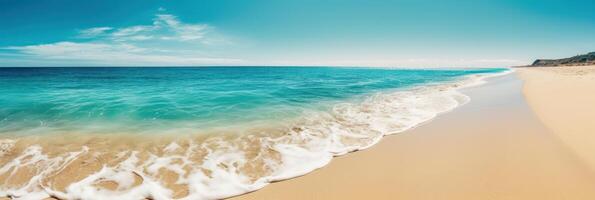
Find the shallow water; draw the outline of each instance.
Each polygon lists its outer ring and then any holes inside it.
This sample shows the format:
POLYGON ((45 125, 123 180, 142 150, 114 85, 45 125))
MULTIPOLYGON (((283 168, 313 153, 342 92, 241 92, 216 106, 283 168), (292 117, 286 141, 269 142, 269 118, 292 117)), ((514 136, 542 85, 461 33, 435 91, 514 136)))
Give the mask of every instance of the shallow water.
POLYGON ((121 132, 155 131, 182 128, 200 129, 261 120, 276 120, 295 117, 307 110, 326 110, 339 101, 345 101, 355 97, 390 89, 400 89, 422 84, 450 81, 465 75, 497 72, 503 69, 445 70, 410 70, 394 69, 302 67, 211 67, 207 68, 9 68, 0 68, 0 133, 29 132, 68 131, 121 132))
POLYGON ((468 97, 456 91, 463 87, 479 83, 483 77, 506 72, 508 69, 438 70, 416 70, 361 68, 244 67, 214 67, 202 68, 0 68, 0 137, 0 195, 24 198, 45 197, 50 196, 67 199, 103 199, 107 198, 132 199, 152 198, 157 199, 214 199, 232 196, 259 189, 270 182, 299 176, 325 165, 335 156, 366 148, 377 143, 383 136, 406 130, 469 101, 468 97))

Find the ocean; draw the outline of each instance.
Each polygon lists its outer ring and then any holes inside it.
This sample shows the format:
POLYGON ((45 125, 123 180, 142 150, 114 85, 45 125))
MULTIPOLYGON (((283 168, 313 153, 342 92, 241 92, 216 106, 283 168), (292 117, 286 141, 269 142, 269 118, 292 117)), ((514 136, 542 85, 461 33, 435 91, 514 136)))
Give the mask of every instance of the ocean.
POLYGON ((107 198, 132 199, 219 199, 256 190, 271 182, 299 176, 324 166, 334 157, 375 145, 383 136, 404 131, 470 101, 458 89, 481 83, 483 78, 508 72, 502 68, 476 69, 423 69, 316 67, 85 67, 76 68, 53 67, 49 68, 0 68, 0 184, 0 195, 28 198, 53 196, 68 199, 103 199, 107 198), (34 169, 17 180, 14 176, 22 168, 34 169), (77 178, 59 179, 67 174, 77 174, 77 178), (87 167, 81 166, 81 161, 98 163, 87 167))

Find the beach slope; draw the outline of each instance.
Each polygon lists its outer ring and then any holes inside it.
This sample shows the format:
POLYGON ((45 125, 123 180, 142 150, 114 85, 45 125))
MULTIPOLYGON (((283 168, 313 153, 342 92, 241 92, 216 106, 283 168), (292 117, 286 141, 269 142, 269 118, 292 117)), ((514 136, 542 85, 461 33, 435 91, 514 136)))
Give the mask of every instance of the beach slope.
POLYGON ((557 136, 583 160, 589 164, 591 169, 595 169, 595 66, 577 66, 573 67, 538 67, 522 68, 518 70, 521 77, 525 81, 524 92, 531 107, 548 128, 554 132, 557 136))

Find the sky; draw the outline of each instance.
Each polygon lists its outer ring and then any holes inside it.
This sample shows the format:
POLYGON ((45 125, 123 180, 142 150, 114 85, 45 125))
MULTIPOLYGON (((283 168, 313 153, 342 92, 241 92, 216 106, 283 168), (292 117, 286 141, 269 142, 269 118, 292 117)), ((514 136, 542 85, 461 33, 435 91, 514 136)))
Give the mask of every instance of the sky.
POLYGON ((502 67, 529 64, 536 58, 560 58, 595 51, 595 0, 367 0, 126 0, 0 0, 0 67, 38 66, 269 66, 370 66, 393 67, 502 67))

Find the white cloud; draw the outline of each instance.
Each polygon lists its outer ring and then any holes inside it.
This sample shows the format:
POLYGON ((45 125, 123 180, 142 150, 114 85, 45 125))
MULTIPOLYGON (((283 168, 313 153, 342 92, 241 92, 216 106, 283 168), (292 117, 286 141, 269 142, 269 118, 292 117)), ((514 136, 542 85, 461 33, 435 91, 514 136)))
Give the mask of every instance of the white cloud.
POLYGON ((174 51, 174 54, 170 53, 166 53, 167 51, 152 50, 125 43, 119 44, 89 43, 61 42, 56 43, 15 47, 9 47, 9 49, 17 50, 24 54, 35 55, 44 60, 79 61, 86 63, 108 65, 138 65, 153 66, 176 65, 192 65, 215 64, 231 64, 241 62, 237 59, 233 59, 212 57, 207 57, 196 55, 192 55, 193 52, 174 51))
POLYGON ((114 29, 111 27, 96 27, 92 28, 86 29, 79 31, 79 37, 84 38, 90 38, 98 36, 104 34, 105 32, 114 29))
POLYGON ((57 43, 25 46, 19 47, 9 47, 12 49, 19 50, 20 52, 32 55, 42 55, 48 58, 56 58, 61 59, 76 58, 80 59, 83 58, 96 57, 96 55, 104 54, 108 52, 120 53, 124 52, 129 53, 137 53, 145 51, 144 49, 128 44, 115 44, 93 43, 85 43, 63 42, 59 42, 57 43))
POLYGON ((175 16, 167 14, 158 14, 153 20, 153 25, 143 25, 133 26, 116 29, 109 35, 113 41, 131 41, 155 40, 176 41, 185 41, 204 42, 205 37, 211 28, 205 24, 191 24, 183 23, 175 16))
POLYGON ((111 34, 111 36, 116 37, 122 37, 134 35, 145 32, 148 32, 151 28, 152 30, 152 26, 144 26, 140 25, 138 26, 134 26, 122 28, 118 29, 111 34))
POLYGON ((105 27, 97 27, 81 30, 77 38, 88 39, 84 41, 76 40, 34 45, 5 47, 4 49, 15 51, 30 61, 37 61, 41 63, 49 61, 63 61, 67 63, 82 63, 94 65, 210 65, 239 63, 238 59, 223 58, 206 53, 209 49, 220 44, 229 44, 225 41, 218 43, 212 41, 221 41, 222 37, 214 32, 212 27, 205 24, 184 23, 175 16, 167 14, 157 14, 150 25, 137 25, 119 28, 105 27))

